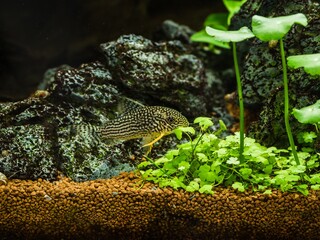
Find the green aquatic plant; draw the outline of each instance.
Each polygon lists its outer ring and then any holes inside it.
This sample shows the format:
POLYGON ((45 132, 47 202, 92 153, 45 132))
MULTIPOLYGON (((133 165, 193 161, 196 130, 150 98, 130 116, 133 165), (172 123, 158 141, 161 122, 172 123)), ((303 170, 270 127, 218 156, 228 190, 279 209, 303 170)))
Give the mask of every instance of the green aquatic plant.
POLYGON ((294 108, 292 112, 293 112, 294 117, 301 123, 306 124, 314 124, 316 127, 318 133, 318 127, 320 124, 320 100, 317 100, 314 104, 298 109, 294 108))
MULTIPOLYGON (((298 68, 303 67, 305 71, 311 75, 320 75, 320 54, 303 54, 305 55, 301 55, 291 56, 287 58, 288 62, 288 66, 295 69, 298 68)), ((297 120, 301 123, 306 124, 314 124, 316 127, 317 132, 319 132, 318 126, 320 125, 320 98, 319 100, 314 103, 314 104, 298 109, 294 108, 293 110, 293 114, 297 120)))
MULTIPOLYGON (((154 160, 147 158, 147 161, 140 163, 138 167, 143 180, 158 183, 160 187, 171 187, 175 189, 183 188, 187 191, 212 194, 216 185, 229 186, 242 192, 249 188, 255 191, 261 191, 267 194, 271 194, 271 189, 275 188, 285 191, 298 191, 307 196, 309 189, 320 190, 320 174, 317 170, 320 164, 320 154, 313 154, 306 152, 299 152, 297 153, 303 164, 297 165, 290 151, 286 149, 278 149, 274 147, 266 147, 261 145, 251 138, 245 138, 244 161, 241 163, 238 158, 239 154, 239 133, 222 138, 221 134, 226 128, 222 122, 220 122, 220 129, 213 133, 210 128, 213 124, 209 118, 202 117, 194 120, 200 125, 200 133, 194 139, 179 145, 177 149, 168 151, 164 156, 158 159, 154 160)), ((178 132, 186 130, 189 134, 193 132, 189 126, 187 129, 180 128, 178 132)))
POLYGON ((300 55, 290 56, 287 58, 288 64, 288 66, 295 69, 298 68, 303 67, 305 72, 309 73, 311 75, 320 75, 320 53, 316 53, 318 54, 306 54, 300 55))
POLYGON ((191 40, 195 42, 200 42, 209 44, 209 48, 213 50, 215 46, 228 49, 230 48, 229 44, 225 42, 217 40, 208 35, 205 29, 208 26, 216 29, 223 30, 227 30, 233 16, 233 15, 239 11, 241 7, 247 0, 238 1, 230 0, 223 0, 223 3, 228 12, 222 13, 215 13, 211 14, 205 19, 204 24, 204 29, 201 30, 197 32, 191 36, 191 40))
MULTIPOLYGON (((303 67, 305 72, 311 75, 320 75, 320 53, 316 54, 307 54, 291 56, 287 58, 288 66, 295 69, 298 68, 303 67)), ((320 99, 313 104, 299 109, 294 108, 292 112, 294 116, 300 123, 305 124, 312 124, 315 126, 317 134, 319 135, 320 117, 320 99)), ((304 132, 301 134, 303 141, 309 143, 314 141, 318 136, 313 132, 304 132)))
POLYGON ((250 38, 254 37, 253 32, 252 34, 251 30, 246 27, 241 28, 237 31, 227 31, 215 29, 210 27, 206 27, 206 31, 208 35, 212 36, 215 40, 223 42, 228 42, 226 43, 232 42, 233 55, 234 63, 234 67, 236 76, 237 86, 237 90, 239 103, 240 115, 239 113, 240 125, 240 140, 239 157, 241 164, 243 161, 244 139, 244 128, 245 130, 244 121, 244 108, 241 79, 239 69, 238 60, 236 46, 236 42, 240 42, 250 38))
POLYGON ((289 119, 289 96, 288 85, 287 68, 285 54, 283 38, 289 31, 294 23, 299 24, 303 26, 307 26, 307 20, 304 14, 297 14, 272 18, 267 18, 260 16, 256 15, 252 17, 252 31, 256 37, 263 41, 268 41, 279 40, 280 44, 280 51, 281 55, 283 76, 284 96, 284 117, 286 130, 291 148, 292 153, 297 164, 297 165, 301 164, 299 160, 291 130, 289 119))

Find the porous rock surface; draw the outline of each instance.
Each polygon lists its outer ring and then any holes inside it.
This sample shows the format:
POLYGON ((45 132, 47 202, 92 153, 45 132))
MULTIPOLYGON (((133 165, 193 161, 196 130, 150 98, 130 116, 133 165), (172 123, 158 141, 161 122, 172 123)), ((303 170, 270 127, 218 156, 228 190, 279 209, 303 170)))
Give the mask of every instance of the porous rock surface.
POLYGON ((131 172, 106 180, 98 180, 76 183, 67 178, 63 178, 53 182, 45 181, 40 178, 36 181, 24 180, 12 180, 6 185, 0 186, 0 235, 2 240, 17 239, 160 239, 232 239, 236 240, 259 239, 302 239, 307 240, 318 239, 320 231, 320 200, 319 191, 311 191, 307 197, 296 193, 283 193, 279 191, 273 191, 271 195, 251 192, 241 193, 225 188, 215 188, 215 193, 210 195, 174 190, 167 188, 160 189, 156 184, 144 183, 140 177, 131 172))
MULTIPOLYGON (((288 140, 285 128, 283 111, 284 107, 283 102, 283 84, 281 59, 279 47, 279 43, 273 46, 268 43, 253 38, 244 43, 239 43, 238 48, 241 58, 243 89, 245 105, 246 108, 254 111, 260 113, 259 120, 252 124, 251 123, 248 135, 255 138, 264 145, 281 147, 285 148, 289 146, 288 140)), ((320 6, 319 1, 295 0, 291 1, 281 0, 262 0, 258 1, 252 0, 248 0, 242 7, 239 13, 234 16, 232 23, 232 29, 238 29, 243 26, 248 26, 251 30, 251 20, 253 15, 260 15, 266 17, 275 17, 301 13, 305 14, 308 20, 308 25, 305 27, 295 24, 284 38, 284 44, 286 56, 305 54, 320 53, 320 41, 319 37, 320 27, 320 6)), ((300 108, 315 103, 320 97, 320 77, 306 74, 302 68, 295 70, 288 68, 289 94, 291 108, 300 108)), ((314 126, 301 124, 295 119, 292 116, 290 120, 293 134, 296 138, 300 131, 315 131, 314 126)), ((319 143, 315 143, 314 148, 319 148, 319 143)), ((295 143, 298 145, 297 138, 295 143)))

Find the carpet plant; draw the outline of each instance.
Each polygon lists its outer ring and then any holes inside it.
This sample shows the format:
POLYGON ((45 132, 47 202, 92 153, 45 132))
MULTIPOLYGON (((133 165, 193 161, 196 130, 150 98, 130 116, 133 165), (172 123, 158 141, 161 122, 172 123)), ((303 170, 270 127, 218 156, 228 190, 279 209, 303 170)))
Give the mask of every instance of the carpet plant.
POLYGON ((242 91, 242 87, 238 61, 236 46, 236 42, 240 42, 248 39, 254 37, 254 36, 250 29, 246 27, 243 27, 237 31, 227 31, 215 29, 207 26, 206 29, 207 34, 211 36, 216 40, 221 42, 225 42, 227 43, 232 42, 233 58, 237 84, 237 89, 239 104, 239 108, 240 134, 239 145, 240 143, 239 152, 239 158, 241 163, 243 163, 244 138, 244 133, 245 129, 244 122, 244 107, 242 91))
MULTIPOLYGON (((285 191, 298 191, 307 196, 310 187, 312 190, 320 190, 320 174, 318 170, 320 163, 320 154, 313 154, 306 152, 297 152, 297 153, 303 164, 297 165, 291 152, 286 149, 278 149, 275 147, 265 147, 258 143, 252 138, 246 136, 243 155, 245 160, 241 164, 239 160, 239 133, 222 138, 221 134, 226 128, 224 124, 220 121, 220 129, 214 133, 209 129, 213 124, 210 118, 200 117, 194 120, 200 127, 200 132, 194 139, 179 145, 177 149, 168 151, 164 156, 158 159, 154 160, 147 158, 147 161, 140 163, 138 167, 143 180, 158 183, 160 187, 171 187, 175 189, 183 188, 187 191, 212 194, 216 185, 229 186, 242 192, 249 188, 255 191, 261 191, 267 194, 271 194, 271 190, 275 188, 285 191)), ((192 127, 187 128, 180 128, 175 131, 181 138, 181 131, 190 134, 192 127)))

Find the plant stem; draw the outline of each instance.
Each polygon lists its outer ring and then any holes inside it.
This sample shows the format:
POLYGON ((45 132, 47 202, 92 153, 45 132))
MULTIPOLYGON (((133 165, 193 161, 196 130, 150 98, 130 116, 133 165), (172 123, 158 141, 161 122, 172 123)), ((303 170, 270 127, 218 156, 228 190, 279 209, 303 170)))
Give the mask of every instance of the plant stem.
POLYGON ((242 88, 238 63, 236 48, 236 43, 234 42, 232 42, 233 53, 234 65, 236 77, 237 84, 237 88, 239 103, 239 107, 240 111, 239 115, 240 125, 240 145, 239 149, 240 163, 243 163, 244 161, 243 157, 244 145, 244 105, 243 101, 242 88))
POLYGON ((283 39, 280 39, 280 48, 282 64, 283 74, 284 95, 284 115, 285 125, 289 141, 291 148, 292 153, 297 164, 298 165, 300 165, 300 162, 296 151, 295 146, 294 140, 292 135, 291 128, 289 122, 289 98, 288 87, 287 70, 285 54, 284 49, 283 39))

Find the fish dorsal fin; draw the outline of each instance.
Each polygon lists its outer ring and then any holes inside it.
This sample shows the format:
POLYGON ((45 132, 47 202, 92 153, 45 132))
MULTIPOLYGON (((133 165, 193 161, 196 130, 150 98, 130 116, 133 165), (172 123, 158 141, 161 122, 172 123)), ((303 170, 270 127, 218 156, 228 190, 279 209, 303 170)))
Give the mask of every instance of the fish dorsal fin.
POLYGON ((137 101, 130 98, 125 97, 121 97, 119 100, 117 107, 118 116, 120 116, 124 115, 129 112, 133 110, 137 109, 144 106, 143 104, 137 101))

